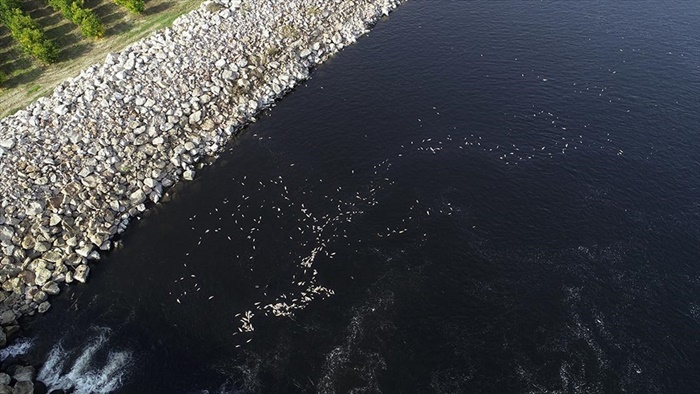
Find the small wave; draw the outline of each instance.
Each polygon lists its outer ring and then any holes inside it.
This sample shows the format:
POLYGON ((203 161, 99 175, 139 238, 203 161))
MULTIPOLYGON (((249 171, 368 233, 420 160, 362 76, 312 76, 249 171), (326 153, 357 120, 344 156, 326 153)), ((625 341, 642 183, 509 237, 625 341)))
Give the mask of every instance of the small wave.
POLYGON ((121 387, 128 366, 132 358, 131 352, 125 351, 110 351, 107 355, 106 360, 101 366, 95 358, 108 342, 109 329, 101 329, 99 335, 88 342, 84 347, 66 350, 60 343, 53 347, 39 373, 38 380, 44 382, 50 390, 61 389, 66 391, 71 390, 74 394, 105 393, 110 393, 121 387), (68 363, 74 359, 73 364, 68 363))
POLYGON ((0 360, 5 360, 9 358, 16 357, 24 354, 28 352, 33 345, 33 340, 28 338, 22 338, 15 341, 9 346, 5 348, 0 350, 0 360))
POLYGON ((316 386, 316 393, 333 394, 340 392, 381 392, 379 385, 379 374, 387 368, 386 362, 380 350, 385 336, 390 335, 394 329, 386 314, 394 304, 393 293, 388 291, 372 298, 359 308, 354 309, 353 316, 346 330, 346 335, 343 341, 327 353, 322 375, 316 386), (341 387, 348 382, 353 382, 351 388, 341 387))
POLYGON ((231 382, 228 381, 224 383, 215 391, 213 390, 204 389, 197 391, 191 394, 236 394, 240 392, 235 390, 230 386, 232 386, 231 382))

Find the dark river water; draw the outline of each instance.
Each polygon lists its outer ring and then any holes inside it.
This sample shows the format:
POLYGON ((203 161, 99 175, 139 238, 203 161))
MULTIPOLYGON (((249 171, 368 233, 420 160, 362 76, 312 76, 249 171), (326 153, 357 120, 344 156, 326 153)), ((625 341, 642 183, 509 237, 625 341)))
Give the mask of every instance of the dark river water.
POLYGON ((28 321, 22 338, 1 355, 43 365, 40 376, 50 387, 72 389, 77 393, 353 393, 578 392, 697 393, 700 365, 700 3, 689 1, 430 1, 410 0, 367 35, 315 71, 313 78, 243 131, 215 163, 199 172, 196 181, 178 186, 169 203, 157 206, 128 229, 121 247, 94 266, 89 284, 66 288, 47 315, 28 321))

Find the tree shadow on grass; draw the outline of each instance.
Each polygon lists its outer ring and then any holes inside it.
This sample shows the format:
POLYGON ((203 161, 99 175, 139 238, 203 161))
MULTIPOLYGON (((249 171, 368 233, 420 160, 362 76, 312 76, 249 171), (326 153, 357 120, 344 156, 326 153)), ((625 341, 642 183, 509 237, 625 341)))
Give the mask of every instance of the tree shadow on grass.
POLYGON ((2 84, 2 88, 14 88, 21 85, 29 83, 35 80, 40 76, 44 69, 40 67, 35 67, 33 68, 29 68, 9 78, 2 84))
POLYGON ((148 6, 149 2, 146 2, 145 6, 144 15, 148 16, 151 15, 157 14, 164 11, 171 9, 175 4, 176 2, 167 1, 159 4, 155 6, 151 7, 148 6))
POLYGON ((0 48, 2 48, 0 51, 0 65, 9 61, 13 60, 13 57, 16 56, 17 49, 15 49, 15 42, 8 31, 0 25, 0 48))
POLYGON ((7 75, 9 75, 19 71, 28 69, 33 67, 33 64, 30 58, 21 54, 20 52, 16 51, 12 51, 14 56, 6 58, 2 57, 2 61, 0 64, 0 70, 7 75))
POLYGON ((128 31, 132 29, 134 25, 134 21, 125 19, 116 19, 115 23, 113 23, 106 27, 106 34, 109 36, 113 36, 121 34, 128 31))
POLYGON ((66 20, 61 13, 57 12, 52 12, 52 13, 40 16, 37 16, 38 12, 29 12, 30 16, 43 28, 45 29, 48 27, 57 25, 61 23, 66 20))
POLYGON ((130 29, 133 25, 130 14, 114 3, 101 1, 95 3, 92 9, 98 18, 104 25, 106 36, 116 35, 124 32, 130 29))
POLYGON ((103 24, 107 28, 112 28, 112 26, 121 22, 125 19, 126 14, 117 10, 113 12, 104 14, 99 16, 99 18, 103 24))
POLYGON ((66 18, 59 12, 52 9, 45 1, 39 0, 22 1, 22 9, 30 15, 39 25, 44 31, 49 39, 59 46, 66 46, 71 45, 82 38, 76 25, 66 18), (68 34, 74 31, 78 34, 68 34))
MULTIPOLYGON (((20 7, 23 11, 27 13, 34 19, 38 21, 39 20, 50 17, 53 18, 49 22, 55 18, 62 18, 59 12, 54 11, 45 1, 39 0, 26 0, 20 2, 20 7)), ((57 23, 57 20, 55 20, 51 23, 57 23)))
POLYGON ((31 58, 23 54, 20 48, 15 42, 8 29, 0 25, 0 55, 0 72, 9 78, 2 84, 2 87, 8 87, 15 75, 16 75, 28 72, 34 65, 31 58))
POLYGON ((70 23, 65 23, 46 30, 47 34, 53 41, 59 49, 59 54, 63 52, 63 48, 77 44, 84 40, 76 26, 70 23))
POLYGON ((125 10, 113 3, 109 2, 100 2, 97 4, 95 4, 94 8, 91 8, 97 17, 105 24, 111 23, 114 19, 118 19, 123 18, 130 14, 125 10))
POLYGON ((74 44, 63 48, 59 51, 58 59, 58 63, 73 60, 90 50, 91 44, 84 42, 78 42, 74 44))
POLYGON ((133 28, 134 22, 132 21, 123 20, 118 23, 113 25, 106 29, 106 34, 109 35, 113 36, 114 35, 118 35, 130 30, 133 28))

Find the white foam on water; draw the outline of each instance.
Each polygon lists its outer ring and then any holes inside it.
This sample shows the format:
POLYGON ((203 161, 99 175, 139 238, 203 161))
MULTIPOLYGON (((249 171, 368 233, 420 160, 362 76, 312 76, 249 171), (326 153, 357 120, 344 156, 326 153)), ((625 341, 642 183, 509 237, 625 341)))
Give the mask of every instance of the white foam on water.
POLYGON ((28 338, 22 338, 15 341, 9 346, 5 348, 0 350, 0 360, 5 360, 9 358, 14 357, 25 354, 30 350, 33 345, 33 340, 28 338))
POLYGON ((198 391, 191 393, 194 394, 232 394, 238 392, 231 388, 230 387, 230 382, 226 382, 219 387, 217 391, 215 391, 207 389, 198 390, 198 391))
POLYGON ((380 351, 373 345, 373 341, 382 342, 381 338, 391 334, 393 326, 386 317, 386 313, 393 307, 394 300, 393 293, 387 292, 374 297, 358 308, 354 309, 354 314, 346 330, 345 337, 331 351, 327 353, 321 376, 315 387, 317 393, 326 394, 334 394, 340 392, 381 392, 379 385, 379 377, 381 372, 387 368, 386 361, 380 351), (352 382, 353 388, 341 387, 347 382, 352 382))
POLYGON ((131 360, 131 353, 126 351, 110 352, 108 363, 100 369, 93 370, 82 376, 76 377, 74 384, 76 394, 103 393, 108 393, 112 392, 120 387, 124 376, 126 372, 124 368, 131 360))
POLYGON ((61 389, 66 391, 71 390, 76 394, 88 394, 93 393, 97 394, 110 393, 121 387, 123 379, 132 358, 131 351, 109 351, 105 364, 101 365, 96 362, 95 357, 105 346, 108 342, 109 329, 102 329, 99 335, 81 348, 66 350, 60 342, 52 348, 38 375, 38 380, 44 382, 50 390, 61 389), (66 367, 69 361, 79 352, 78 356, 68 370, 66 367))
POLYGON ((57 385, 60 380, 62 370, 65 363, 64 355, 66 354, 60 343, 52 348, 45 362, 42 366, 37 377, 38 380, 44 382, 49 388, 57 385))

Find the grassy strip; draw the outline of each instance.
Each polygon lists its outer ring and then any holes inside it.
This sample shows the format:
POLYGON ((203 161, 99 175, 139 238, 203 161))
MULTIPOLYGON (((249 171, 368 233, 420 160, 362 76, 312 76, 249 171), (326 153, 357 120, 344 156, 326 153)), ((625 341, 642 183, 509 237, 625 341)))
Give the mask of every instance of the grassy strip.
POLYGON ((105 30, 103 25, 92 11, 84 7, 84 0, 48 0, 49 5, 55 10, 61 12, 63 16, 70 20, 80 28, 82 35, 86 37, 97 38, 104 36, 105 30))
POLYGON ((19 8, 19 1, 15 0, 0 0, 0 21, 10 29, 12 36, 18 43, 25 53, 34 57, 40 61, 47 64, 55 62, 58 54, 58 50, 51 40, 47 38, 44 32, 36 22, 19 8))

